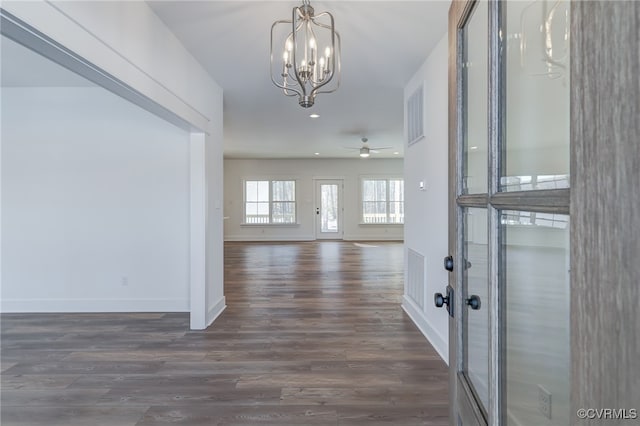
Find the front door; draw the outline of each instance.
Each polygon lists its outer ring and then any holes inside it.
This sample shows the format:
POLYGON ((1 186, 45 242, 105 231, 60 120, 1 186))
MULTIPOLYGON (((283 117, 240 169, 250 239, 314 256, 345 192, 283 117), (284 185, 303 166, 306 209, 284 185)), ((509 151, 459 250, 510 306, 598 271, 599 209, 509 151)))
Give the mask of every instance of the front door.
POLYGON ((454 0, 449 13, 449 34, 450 260, 444 264, 451 270, 448 291, 434 300, 439 307, 447 303, 450 313, 450 344, 451 425, 505 425, 524 426, 637 424, 640 396, 640 285, 640 166, 640 124, 639 44, 640 2, 541 0, 530 1, 454 0))
POLYGON ((342 194, 343 184, 342 180, 316 180, 316 200, 315 204, 316 230, 316 239, 342 239, 343 235, 342 215, 343 211, 342 204, 342 194))
POLYGON ((439 298, 438 305, 447 300, 450 305, 450 358, 452 392, 452 425, 499 425, 544 426, 570 424, 570 297, 569 262, 570 68, 570 1, 542 0, 532 2, 479 0, 454 2, 450 12, 450 154, 450 194, 450 248, 453 262, 449 286, 449 299, 439 298))

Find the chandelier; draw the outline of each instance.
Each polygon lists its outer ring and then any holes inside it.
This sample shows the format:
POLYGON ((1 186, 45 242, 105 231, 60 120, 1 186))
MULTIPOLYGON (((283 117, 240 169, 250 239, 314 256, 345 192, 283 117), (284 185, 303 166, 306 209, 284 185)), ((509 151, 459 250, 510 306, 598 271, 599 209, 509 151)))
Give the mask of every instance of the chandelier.
POLYGON ((334 92, 340 85, 340 36, 335 30, 333 17, 328 11, 316 15, 308 0, 303 0, 303 5, 293 8, 291 20, 281 20, 274 22, 271 28, 271 80, 277 87, 281 88, 286 96, 297 96, 299 104, 304 108, 308 108, 314 105, 315 98, 318 94, 334 92))

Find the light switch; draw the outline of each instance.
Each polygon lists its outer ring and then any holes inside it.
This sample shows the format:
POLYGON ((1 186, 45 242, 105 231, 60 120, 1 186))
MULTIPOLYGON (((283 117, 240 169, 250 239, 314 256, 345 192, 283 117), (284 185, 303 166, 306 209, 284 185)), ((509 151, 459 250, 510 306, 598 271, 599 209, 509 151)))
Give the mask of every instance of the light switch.
POLYGON ((426 188, 425 182, 424 181, 420 181, 419 184, 419 189, 422 191, 424 191, 426 188))

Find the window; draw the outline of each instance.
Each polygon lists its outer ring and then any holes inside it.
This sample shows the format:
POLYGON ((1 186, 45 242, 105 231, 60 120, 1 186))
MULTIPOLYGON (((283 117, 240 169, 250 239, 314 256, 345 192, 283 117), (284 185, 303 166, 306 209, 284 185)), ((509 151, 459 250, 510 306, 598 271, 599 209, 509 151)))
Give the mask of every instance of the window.
POLYGON ((404 224, 404 181, 401 179, 362 179, 362 223, 367 224, 404 224))
POLYGON ((247 180, 245 183, 245 224, 296 224, 295 184, 294 180, 247 180))

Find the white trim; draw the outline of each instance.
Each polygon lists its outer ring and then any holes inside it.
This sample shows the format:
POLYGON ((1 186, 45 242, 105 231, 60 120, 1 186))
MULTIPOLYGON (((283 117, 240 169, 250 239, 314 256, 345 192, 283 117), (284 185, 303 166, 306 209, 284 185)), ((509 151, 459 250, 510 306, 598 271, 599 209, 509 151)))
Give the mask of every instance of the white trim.
POLYGON ((223 295, 220 300, 207 312, 206 328, 212 324, 223 312, 226 308, 226 299, 223 295))
POLYGON ((80 313, 103 312, 189 312, 189 299, 111 299, 101 298, 99 299, 3 299, 1 303, 1 309, 2 313, 80 313))
POLYGON ((315 236, 306 235, 282 236, 276 236, 266 235, 262 236, 250 235, 225 235, 224 240, 227 241, 232 242, 236 241, 241 242, 271 241, 315 241, 315 236))
POLYGON ((242 227, 268 227, 266 228, 275 227, 299 227, 301 223, 266 223, 262 224, 258 223, 240 223, 241 228, 242 227))
POLYGON ((189 149, 190 153, 190 272, 190 310, 191 314, 190 325, 192 329, 201 329, 206 328, 206 297, 207 293, 206 284, 206 176, 205 153, 205 133, 191 133, 189 149))
POLYGON ((398 227, 396 228, 404 227, 405 223, 364 223, 360 222, 359 224, 358 222, 358 226, 367 227, 398 227))
POLYGON ((403 298, 402 308, 412 320, 417 327, 438 353, 445 363, 449 364, 448 346, 448 342, 444 340, 435 329, 431 326, 421 310, 411 299, 404 295, 403 298))
POLYGON ((343 240, 348 241, 397 241, 401 242, 405 240, 403 235, 377 234, 359 235, 348 234, 343 235, 343 240))

